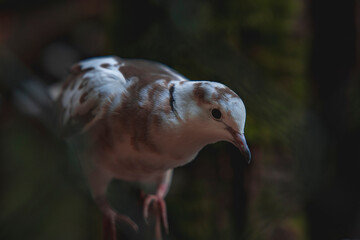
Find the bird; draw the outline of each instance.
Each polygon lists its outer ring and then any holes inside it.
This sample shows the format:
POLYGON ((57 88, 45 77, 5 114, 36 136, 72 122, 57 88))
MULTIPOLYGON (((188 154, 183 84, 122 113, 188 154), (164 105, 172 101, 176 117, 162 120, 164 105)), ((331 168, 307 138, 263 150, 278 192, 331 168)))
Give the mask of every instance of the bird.
MULTIPOLYGON (((56 105, 58 119, 57 126, 62 136, 74 144, 76 149, 93 198, 103 215, 104 239, 116 240, 115 222, 122 221, 130 225, 134 230, 138 230, 138 226, 129 216, 116 212, 107 199, 107 188, 112 179, 119 179, 127 182, 152 183, 156 185, 156 192, 145 196, 142 210, 145 220, 149 217, 149 207, 154 206, 159 224, 168 232, 168 225, 165 198, 169 190, 174 169, 184 165, 195 159, 200 150, 206 145, 220 141, 230 142, 238 148, 246 160, 250 163, 251 155, 244 133, 246 114, 245 105, 239 96, 229 88, 221 83, 210 81, 196 81, 190 80, 164 64, 149 60, 120 58, 116 56, 105 56, 86 59, 74 64, 71 68, 68 75, 59 88, 51 93, 56 105)), ((157 233, 157 239, 161 239, 161 234, 157 233)))

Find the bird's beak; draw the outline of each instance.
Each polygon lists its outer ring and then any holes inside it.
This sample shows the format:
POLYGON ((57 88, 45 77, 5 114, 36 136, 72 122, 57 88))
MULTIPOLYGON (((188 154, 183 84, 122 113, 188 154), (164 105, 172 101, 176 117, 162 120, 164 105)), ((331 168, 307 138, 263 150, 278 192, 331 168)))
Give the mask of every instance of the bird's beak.
POLYGON ((250 164, 251 160, 251 153, 247 144, 244 134, 233 132, 232 134, 234 138, 234 142, 233 142, 236 147, 238 147, 238 148, 244 157, 248 164, 250 164))

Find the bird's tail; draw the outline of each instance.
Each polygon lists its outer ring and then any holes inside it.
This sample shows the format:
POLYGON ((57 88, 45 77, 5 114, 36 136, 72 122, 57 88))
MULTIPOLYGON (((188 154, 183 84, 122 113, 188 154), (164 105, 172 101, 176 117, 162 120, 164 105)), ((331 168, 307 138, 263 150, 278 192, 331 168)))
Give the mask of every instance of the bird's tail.
POLYGON ((3 104, 11 104, 21 113, 37 119, 53 131, 55 131, 56 121, 56 109, 55 102, 51 96, 48 88, 41 79, 36 77, 13 55, 10 52, 0 49, 0 99, 3 104))
POLYGON ((18 87, 13 90, 13 102, 19 111, 28 115, 36 118, 43 122, 46 126, 53 130, 56 125, 56 105, 54 101, 50 96, 48 87, 44 83, 37 79, 27 79, 21 83, 18 87))

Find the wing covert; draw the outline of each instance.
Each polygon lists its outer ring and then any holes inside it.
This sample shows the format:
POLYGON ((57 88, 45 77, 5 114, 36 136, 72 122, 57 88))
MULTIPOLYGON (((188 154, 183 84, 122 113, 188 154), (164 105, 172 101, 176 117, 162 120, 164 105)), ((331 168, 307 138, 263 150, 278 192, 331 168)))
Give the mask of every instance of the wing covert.
POLYGON ((100 58, 89 59, 76 64, 70 69, 70 74, 64 82, 62 88, 61 94, 57 100, 59 109, 59 125, 62 136, 70 136, 89 128, 96 122, 103 117, 111 103, 121 96, 122 92, 125 91, 126 80, 119 70, 119 62, 112 57, 102 57, 100 58))
POLYGON ((85 60, 78 63, 73 66, 68 77, 63 84, 61 93, 57 100, 59 109, 59 125, 62 135, 66 136, 70 136, 88 129, 104 116, 108 112, 110 107, 122 101, 124 92, 131 98, 137 98, 139 93, 142 89, 158 80, 164 80, 165 82, 174 81, 188 81, 185 77, 165 65, 153 61, 136 59, 124 59, 113 56, 99 57, 85 60), (136 86, 129 89, 129 86, 136 86))

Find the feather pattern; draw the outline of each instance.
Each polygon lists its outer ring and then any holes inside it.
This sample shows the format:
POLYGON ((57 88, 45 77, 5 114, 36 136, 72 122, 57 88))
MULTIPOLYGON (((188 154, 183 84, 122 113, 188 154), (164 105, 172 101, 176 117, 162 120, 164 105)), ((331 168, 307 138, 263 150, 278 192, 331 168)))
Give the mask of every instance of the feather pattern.
POLYGON ((140 94, 136 100, 139 100, 139 106, 143 105, 159 92, 160 88, 166 83, 170 81, 185 81, 185 78, 173 70, 162 64, 150 61, 138 60, 126 60, 116 57, 109 56, 99 58, 89 59, 76 64, 70 69, 70 74, 63 84, 62 88, 62 92, 58 99, 59 115, 60 113, 59 123, 60 129, 64 136, 69 136, 87 130, 106 114, 108 110, 114 110, 108 107, 119 105, 123 98, 127 96, 136 96, 135 92, 140 94), (146 97, 150 93, 150 98, 146 97), (157 81, 157 84, 151 84, 157 81))
MULTIPOLYGON (((124 59, 113 56, 109 56, 85 60, 76 64, 71 68, 69 76, 64 82, 59 95, 56 100, 58 105, 59 127, 65 137, 72 137, 79 150, 79 154, 94 197, 107 218, 111 220, 114 229, 115 216, 120 216, 112 210, 105 197, 107 186, 110 180, 114 178, 145 183, 154 182, 158 183, 158 192, 156 196, 152 195, 144 202, 144 216, 147 217, 147 209, 151 201, 155 200, 162 206, 159 211, 164 226, 167 230, 166 211, 163 199, 169 187, 173 168, 183 165, 194 159, 199 151, 207 144, 219 141, 228 141, 234 144, 250 159, 250 154, 244 135, 244 129, 246 114, 244 104, 237 94, 223 84, 207 81, 190 81, 172 69, 162 64, 152 61, 132 59, 124 59)), ((125 217, 126 221, 136 229, 137 225, 125 217)))

